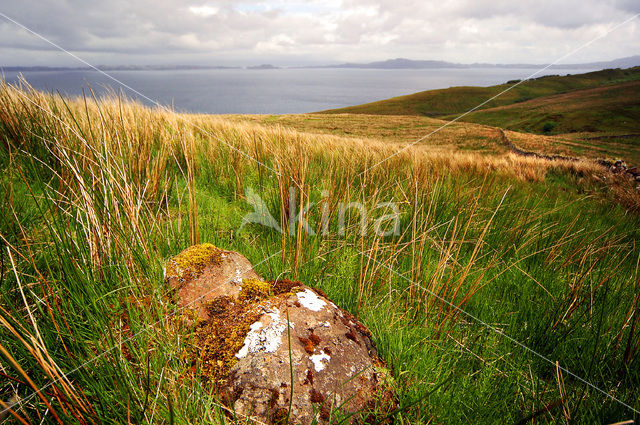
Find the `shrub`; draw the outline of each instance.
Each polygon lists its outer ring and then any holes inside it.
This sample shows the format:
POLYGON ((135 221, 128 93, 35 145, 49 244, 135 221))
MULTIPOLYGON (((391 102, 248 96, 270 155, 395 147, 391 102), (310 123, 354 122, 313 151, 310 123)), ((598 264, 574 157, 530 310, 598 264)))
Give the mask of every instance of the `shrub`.
POLYGON ((546 122, 545 122, 542 128, 542 131, 546 134, 551 133, 556 127, 557 125, 558 124, 552 121, 548 121, 546 122))

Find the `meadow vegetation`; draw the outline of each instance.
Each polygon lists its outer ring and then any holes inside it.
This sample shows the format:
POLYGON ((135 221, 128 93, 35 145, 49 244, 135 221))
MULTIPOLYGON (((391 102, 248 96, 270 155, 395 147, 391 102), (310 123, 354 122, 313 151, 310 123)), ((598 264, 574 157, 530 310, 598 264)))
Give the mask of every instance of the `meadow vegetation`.
MULTIPOLYGON (((637 193, 632 184, 588 160, 570 161, 520 157, 503 148, 491 127, 473 124, 455 125, 412 147, 403 136, 390 141, 378 133, 401 123, 368 118, 371 127, 347 114, 323 125, 306 117, 279 118, 188 115, 144 106, 117 96, 72 99, 4 85, 0 86, 0 190, 4 200, 0 205, 0 404, 16 423, 230 423, 233 415, 201 378, 203 365, 190 363, 188 353, 195 337, 174 318, 180 313, 162 273, 167 258, 200 241, 243 253, 265 279, 292 279, 318 288, 370 328, 380 355, 393 369, 400 407, 394 423, 557 423, 590 424, 639 419, 640 401, 640 256, 637 193), (338 204, 356 201, 382 216, 387 212, 374 208, 382 202, 396 202, 400 210, 400 235, 379 236, 370 220, 362 234, 357 210, 347 214, 345 235, 338 234, 338 204), (253 210, 244 197, 248 188, 261 197, 285 233, 253 223, 240 228, 243 216, 253 210), (305 216, 316 235, 308 235, 301 222, 289 224, 289 207, 299 210, 308 202, 314 203, 305 216), (319 231, 324 206, 329 212, 329 235, 319 231), (297 196, 291 206, 290 187, 297 196)), ((415 134, 437 127, 442 122, 424 118, 415 134)))

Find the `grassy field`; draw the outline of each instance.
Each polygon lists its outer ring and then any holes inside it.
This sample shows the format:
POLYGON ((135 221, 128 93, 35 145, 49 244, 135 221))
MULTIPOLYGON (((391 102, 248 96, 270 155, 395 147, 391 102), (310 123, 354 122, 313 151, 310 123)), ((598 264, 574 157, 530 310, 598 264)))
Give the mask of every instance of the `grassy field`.
MULTIPOLYGON (((500 144, 494 128, 475 124, 457 124, 412 147, 406 143, 443 123, 429 118, 381 120, 368 116, 219 117, 181 114, 149 108, 115 97, 100 99, 68 99, 4 85, 0 86, 0 189, 5 201, 0 204, 0 399, 14 423, 230 423, 229 413, 186 360, 192 333, 172 318, 179 313, 163 277, 163 264, 170 256, 194 243, 207 242, 245 254, 264 278, 286 277, 316 286, 370 327, 379 352, 393 369, 401 410, 393 417, 397 424, 482 423, 526 424, 535 423, 607 424, 639 418, 640 402, 640 254, 638 218, 640 199, 632 183, 586 160, 570 161, 517 157, 500 144), (240 228, 244 215, 252 211, 247 189, 260 196, 285 233, 255 224, 240 228), (358 201, 372 212, 362 231, 359 214, 347 214, 345 233, 338 232, 339 204, 358 201), (313 202, 305 217, 316 235, 303 231, 303 222, 289 222, 289 188, 293 188, 298 205, 313 202), (376 225, 387 226, 385 201, 398 206, 400 233, 378 236, 376 225), (324 209, 329 212, 329 233, 321 232, 324 209)), ((511 138, 545 147, 546 137, 510 132, 511 138)))
MULTIPOLYGON (((365 139, 371 142, 393 145, 399 148, 416 143, 417 149, 428 149, 433 153, 466 152, 485 155, 499 155, 507 153, 509 149, 502 139, 498 128, 483 124, 475 124, 458 121, 454 123, 442 120, 425 117, 397 115, 336 114, 299 114, 295 115, 225 115, 224 119, 230 122, 258 124, 274 128, 282 126, 309 134, 324 135, 333 135, 355 139, 365 139)), ((640 165, 640 135, 622 135, 618 132, 586 132, 554 134, 538 134, 516 131, 507 131, 509 138, 521 149, 542 153, 572 156, 591 159, 614 158, 622 158, 632 165, 640 165)), ((611 117, 611 125, 613 125, 613 115, 603 112, 611 117)))

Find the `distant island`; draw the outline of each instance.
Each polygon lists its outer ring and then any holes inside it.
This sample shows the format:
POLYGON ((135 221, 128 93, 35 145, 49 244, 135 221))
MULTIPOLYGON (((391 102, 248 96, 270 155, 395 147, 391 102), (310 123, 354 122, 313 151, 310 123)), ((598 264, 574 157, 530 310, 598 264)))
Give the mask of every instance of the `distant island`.
POLYGON ((248 66, 247 69, 254 70, 267 70, 276 69, 280 69, 282 68, 269 64, 261 64, 263 65, 253 66, 248 66))
MULTIPOLYGON (((465 64, 436 60, 415 60, 404 58, 400 58, 364 63, 344 63, 320 65, 280 67, 270 64, 265 64, 242 67, 236 66, 188 65, 120 65, 116 66, 100 65, 95 67, 102 71, 123 71, 154 70, 158 71, 173 70, 200 70, 223 69, 270 70, 287 68, 294 69, 334 68, 353 69, 460 69, 483 68, 526 69, 583 69, 588 70, 622 68, 628 68, 640 66, 640 55, 630 56, 609 61, 583 63, 547 65, 548 64, 507 64, 475 63, 465 64)), ((0 71, 11 72, 65 71, 96 71, 90 67, 60 67, 38 66, 0 66, 0 71)))

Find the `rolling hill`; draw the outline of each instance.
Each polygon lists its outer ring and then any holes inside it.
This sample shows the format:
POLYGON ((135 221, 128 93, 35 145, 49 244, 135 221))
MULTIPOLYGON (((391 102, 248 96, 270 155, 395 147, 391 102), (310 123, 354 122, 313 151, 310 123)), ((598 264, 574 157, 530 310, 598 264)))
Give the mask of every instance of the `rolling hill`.
MULTIPOLYGON (((322 113, 348 113, 386 115, 418 115, 432 117, 446 117, 462 114, 474 108, 481 110, 517 104, 544 97, 570 93, 576 91, 617 85, 640 80, 640 67, 625 69, 611 69, 582 74, 562 76, 546 76, 523 82, 513 81, 500 85, 485 87, 462 86, 436 90, 431 90, 351 107, 322 111, 322 113)), ((476 122, 483 121, 477 117, 476 122)))
MULTIPOLYGON (((624 83, 574 91, 555 95, 538 97, 527 101, 475 111, 463 117, 463 121, 479 123, 507 128, 513 130, 541 133, 603 132, 622 133, 640 131, 640 80, 624 83)), ((442 118, 447 119, 456 119, 456 113, 442 118)))

